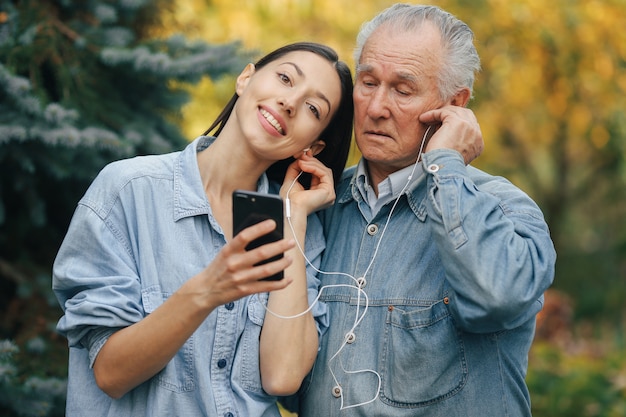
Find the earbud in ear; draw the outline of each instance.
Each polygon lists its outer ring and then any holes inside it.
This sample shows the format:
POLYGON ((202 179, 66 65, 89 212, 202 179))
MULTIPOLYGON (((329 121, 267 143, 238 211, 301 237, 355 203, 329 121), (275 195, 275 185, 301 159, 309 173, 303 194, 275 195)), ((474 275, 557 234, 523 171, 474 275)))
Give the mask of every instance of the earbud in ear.
POLYGON ((308 147, 302 150, 304 151, 301 152, 305 152, 305 153, 309 151, 310 151, 310 147, 308 147))

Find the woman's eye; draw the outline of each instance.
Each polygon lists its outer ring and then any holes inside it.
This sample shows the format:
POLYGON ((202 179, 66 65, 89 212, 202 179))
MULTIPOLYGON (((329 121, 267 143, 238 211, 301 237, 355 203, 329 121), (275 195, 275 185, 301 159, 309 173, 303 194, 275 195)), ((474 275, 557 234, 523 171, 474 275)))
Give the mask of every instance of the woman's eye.
POLYGON ((288 75, 284 73, 279 73, 278 75, 281 81, 286 84, 290 84, 291 82, 291 81, 288 75))
POLYGON ((309 103, 309 108, 314 115, 317 119, 320 119, 320 113, 318 109, 314 105, 310 104, 309 103))

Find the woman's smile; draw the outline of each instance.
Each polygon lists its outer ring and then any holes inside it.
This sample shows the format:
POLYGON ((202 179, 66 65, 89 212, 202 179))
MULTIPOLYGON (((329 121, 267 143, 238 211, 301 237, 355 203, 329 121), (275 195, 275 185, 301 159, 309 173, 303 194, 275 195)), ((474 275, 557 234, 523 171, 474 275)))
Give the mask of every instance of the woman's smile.
MULTIPOLYGON (((278 119, 281 117, 277 115, 275 116, 267 110, 263 108, 259 108, 259 112, 263 119, 269 123, 275 130, 271 130, 270 133, 275 134, 276 132, 281 135, 285 135, 285 130, 282 124, 278 119)), ((267 125, 266 128, 267 131, 267 125)))

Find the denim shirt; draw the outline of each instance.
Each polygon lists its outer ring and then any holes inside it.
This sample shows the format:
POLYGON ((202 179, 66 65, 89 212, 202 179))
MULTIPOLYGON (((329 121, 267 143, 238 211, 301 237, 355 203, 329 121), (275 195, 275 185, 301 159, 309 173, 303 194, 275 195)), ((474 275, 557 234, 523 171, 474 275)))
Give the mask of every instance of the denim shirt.
POLYGON ((299 416, 376 416, 483 417, 530 416, 530 398, 525 382, 529 349, 534 336, 535 316, 542 307, 544 291, 552 284, 556 254, 542 212, 528 196, 505 179, 492 176, 465 164, 457 151, 437 150, 425 154, 406 191, 398 200, 389 202, 370 219, 367 203, 357 186, 354 168, 347 170, 338 188, 336 204, 325 210, 321 216, 327 243, 321 266, 322 299, 329 309, 330 324, 313 370, 301 389, 299 416), (359 295, 358 282, 364 292, 359 295))
MULTIPOLYGON (((67 416, 221 416, 225 417, 280 416, 275 399, 262 390, 259 367, 259 338, 268 295, 250 296, 219 307, 211 313, 162 371, 118 400, 111 399, 97 387, 91 367, 100 349, 112 333, 139 321, 156 309, 188 279, 204 269, 226 243, 222 229, 213 216, 200 177, 196 155, 212 143, 213 138, 199 137, 181 152, 155 156, 144 156, 112 163, 103 169, 79 203, 53 268, 53 288, 64 311, 56 329, 68 339, 70 348, 67 416)), ((313 214, 309 219, 306 240, 307 256, 317 267, 325 244, 319 219, 313 214)), ((320 335, 327 326, 325 306, 319 302, 313 309, 320 335)), ((307 277, 310 303, 318 296, 318 281, 312 269, 307 269, 307 277)), ((263 175, 258 184, 258 192, 277 192, 278 186, 272 186, 263 175)))

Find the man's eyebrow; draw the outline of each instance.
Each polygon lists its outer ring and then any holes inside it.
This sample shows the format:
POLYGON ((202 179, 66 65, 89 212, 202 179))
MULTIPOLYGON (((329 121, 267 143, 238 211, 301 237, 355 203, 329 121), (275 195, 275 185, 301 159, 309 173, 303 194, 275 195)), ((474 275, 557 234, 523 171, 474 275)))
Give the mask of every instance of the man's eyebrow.
MULTIPOLYGON (((298 65, 292 62, 288 61, 283 63, 286 64, 293 66, 299 76, 306 78, 305 74, 303 72, 298 65)), ((332 108, 331 104, 327 97, 321 92, 317 90, 317 95, 318 97, 326 102, 329 110, 329 113, 332 108)))
POLYGON ((407 72, 396 72, 396 74, 400 79, 413 83, 417 82, 417 77, 414 77, 416 76, 412 74, 407 72))
MULTIPOLYGON (((398 71, 393 73, 401 80, 413 83, 417 83, 417 78, 414 74, 407 72, 402 71, 398 71)), ((356 74, 364 72, 366 73, 370 73, 374 71, 373 66, 368 64, 359 64, 356 68, 356 74)))
POLYGON ((356 68, 356 72, 358 73, 363 72, 371 72, 372 70, 372 66, 367 64, 358 64, 356 68))

